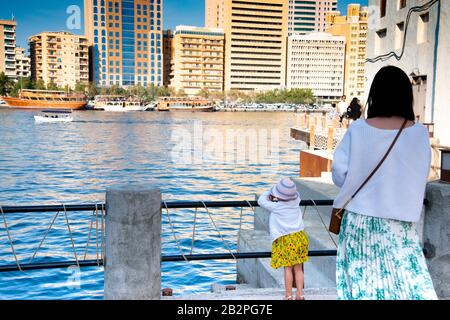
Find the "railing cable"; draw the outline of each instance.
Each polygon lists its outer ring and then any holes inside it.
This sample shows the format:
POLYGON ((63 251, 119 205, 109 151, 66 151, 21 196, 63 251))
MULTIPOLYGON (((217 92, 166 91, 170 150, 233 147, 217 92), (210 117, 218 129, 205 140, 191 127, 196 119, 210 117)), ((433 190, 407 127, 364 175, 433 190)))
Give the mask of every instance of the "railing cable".
POLYGON ((192 243, 190 253, 191 256, 193 254, 193 250, 195 245, 195 236, 196 226, 197 218, 198 208, 195 208, 194 221, 193 228, 192 239, 192 243))
POLYGON ((181 255, 182 255, 183 259, 187 262, 189 262, 185 255, 183 251, 176 235, 175 232, 173 224, 171 220, 169 210, 165 201, 163 203, 165 207, 167 216, 168 217, 168 221, 172 231, 172 234, 175 240, 181 255))
POLYGON ((235 255, 232 252, 228 245, 225 241, 219 229, 218 229, 216 224, 208 208, 204 202, 202 200, 202 203, 205 209, 208 214, 211 221, 219 236, 223 244, 224 244, 226 248, 236 261, 235 255))
POLYGON ((99 245, 98 238, 99 234, 98 223, 98 213, 97 204, 96 207, 95 217, 96 235, 96 258, 98 266, 100 265, 99 258, 99 245))
POLYGON ((88 238, 87 243, 85 249, 84 256, 83 260, 86 260, 88 249, 90 242, 92 230, 94 217, 95 217, 95 211, 98 211, 97 204, 95 205, 95 209, 93 213, 91 218, 89 227, 88 238))
POLYGON ((337 244, 333 238, 333 237, 330 232, 329 229, 325 223, 322 217, 314 200, 311 199, 311 200, 313 203, 319 217, 321 221, 321 222, 325 229, 328 235, 336 248, 338 247, 337 244))
POLYGON ((58 211, 53 218, 44 236, 36 249, 34 253, 30 259, 29 264, 31 264, 32 263, 34 259, 44 242, 49 233, 53 226, 56 220, 59 215, 60 211, 58 211))
POLYGON ((72 232, 70 227, 70 223, 68 217, 67 212, 65 208, 65 205, 63 204, 64 211, 67 225, 70 237, 73 250, 76 263, 79 268, 80 266, 78 259, 76 250, 75 245, 72 234, 72 232))
POLYGON ((105 224, 105 213, 104 206, 102 203, 101 207, 102 223, 101 222, 102 231, 101 236, 102 234, 102 255, 101 253, 102 260, 105 260, 105 229, 106 231, 105 224))
POLYGON ((9 230, 5 215, 1 206, 0 205, 0 209, 3 219, 4 225, 9 241, 17 266, 20 271, 24 271, 21 268, 20 264, 17 257, 14 246, 9 230))

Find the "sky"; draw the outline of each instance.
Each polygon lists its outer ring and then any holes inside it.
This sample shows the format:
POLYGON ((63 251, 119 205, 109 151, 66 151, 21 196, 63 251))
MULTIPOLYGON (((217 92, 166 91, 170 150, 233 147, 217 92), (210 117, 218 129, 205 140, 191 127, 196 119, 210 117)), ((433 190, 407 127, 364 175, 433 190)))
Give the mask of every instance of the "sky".
MULTIPOLYGON (((66 23, 69 16, 65 11, 72 5, 78 6, 81 10, 81 17, 83 14, 83 0, 0 0, 0 19, 10 19, 13 14, 18 24, 17 29, 17 38, 18 46, 28 48, 27 41, 28 37, 44 31, 70 31, 77 34, 83 34, 83 22, 80 29, 68 30, 66 23)), ((164 29, 172 29, 179 25, 184 25, 203 26, 204 22, 204 0, 164 0, 164 29)), ((367 6, 367 0, 338 0, 339 9, 342 13, 346 13, 346 8, 349 3, 360 3, 367 6)))

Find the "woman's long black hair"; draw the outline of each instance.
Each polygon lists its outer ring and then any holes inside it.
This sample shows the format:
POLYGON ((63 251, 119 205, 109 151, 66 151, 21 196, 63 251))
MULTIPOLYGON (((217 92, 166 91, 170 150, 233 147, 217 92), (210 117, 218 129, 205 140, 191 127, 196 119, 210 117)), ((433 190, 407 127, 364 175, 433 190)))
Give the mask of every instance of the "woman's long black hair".
POLYGON ((404 118, 411 121, 416 121, 415 117, 413 104, 414 102, 412 85, 410 79, 404 71, 397 67, 392 66, 388 66, 382 68, 376 75, 373 81, 369 94, 367 102, 368 108, 368 119, 379 117, 388 117, 388 118, 396 116, 404 118))

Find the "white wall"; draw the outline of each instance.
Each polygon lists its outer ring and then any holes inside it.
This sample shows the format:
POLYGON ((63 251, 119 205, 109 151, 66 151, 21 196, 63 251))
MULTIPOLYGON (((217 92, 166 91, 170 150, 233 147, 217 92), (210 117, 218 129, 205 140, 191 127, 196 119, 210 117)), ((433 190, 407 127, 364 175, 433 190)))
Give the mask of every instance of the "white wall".
MULTIPOLYGON (((373 79, 378 70, 384 66, 393 65, 403 69, 408 75, 415 71, 419 70, 420 74, 427 75, 427 86, 426 109, 425 122, 433 122, 432 113, 434 66, 435 36, 437 21, 438 6, 436 4, 428 10, 430 16, 428 25, 427 40, 425 43, 418 44, 417 40, 419 16, 425 12, 417 13, 413 13, 408 27, 405 51, 401 60, 399 61, 393 57, 386 61, 374 63, 367 63, 366 75, 367 79, 366 86, 366 96, 367 96, 373 79)), ((387 5, 386 16, 379 20, 379 26, 374 27, 379 17, 372 15, 377 12, 372 6, 379 6, 380 0, 369 0, 369 11, 368 56, 369 59, 393 51, 400 55, 401 50, 395 50, 395 37, 396 25, 402 22, 406 22, 406 17, 410 8, 414 6, 422 5, 428 2, 424 0, 411 0, 407 1, 407 7, 397 11, 397 0, 391 0, 387 1, 387 5), (376 32, 387 27, 387 35, 381 43, 379 55, 375 53, 375 40, 377 36, 376 32)), ((450 28, 441 28, 441 38, 447 38, 447 43, 450 35, 450 28)), ((447 18, 450 7, 449 1, 442 1, 443 5, 443 13, 445 10, 447 18)), ((439 88, 436 87, 437 92, 435 105, 437 110, 438 99, 445 99, 440 95, 445 95, 445 92, 439 93, 439 88)), ((441 119, 435 117, 434 121, 436 124, 437 128, 441 128, 441 119)), ((444 13, 441 18, 441 23, 447 24, 450 22, 444 21, 444 13)), ((441 58, 438 62, 443 65, 447 59, 441 58)), ((444 41, 440 41, 441 48, 444 41)), ((437 129, 438 133, 442 131, 441 129, 437 129)), ((438 65, 438 70, 443 68, 438 65)), ((439 49, 444 53, 444 49, 439 49)), ((447 47, 447 56, 449 51, 447 47)))
POLYGON ((435 125, 436 123, 435 132, 436 136, 440 139, 441 145, 450 146, 450 1, 446 0, 441 0, 441 17, 439 39, 438 56, 436 72, 435 102, 434 119, 435 125))

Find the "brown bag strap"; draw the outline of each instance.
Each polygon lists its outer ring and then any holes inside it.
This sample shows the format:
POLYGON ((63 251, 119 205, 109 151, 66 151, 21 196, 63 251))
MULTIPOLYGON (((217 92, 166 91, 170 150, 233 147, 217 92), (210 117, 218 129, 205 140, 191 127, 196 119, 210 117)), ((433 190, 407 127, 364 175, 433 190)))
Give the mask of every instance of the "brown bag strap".
POLYGON ((394 140, 390 146, 388 150, 377 166, 359 188, 352 196, 350 200, 348 201, 344 207, 345 208, 353 198, 357 197, 356 196, 370 180, 380 168, 387 158, 391 152, 397 142, 403 131, 406 127, 408 121, 406 118, 401 128, 397 134, 394 140))

